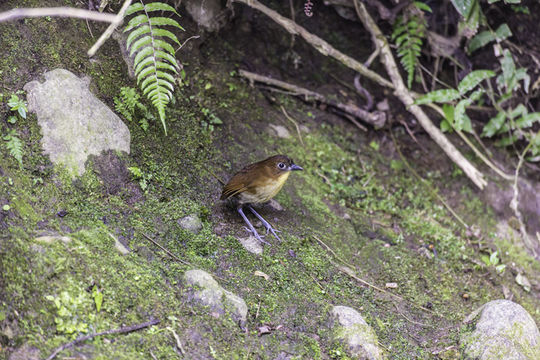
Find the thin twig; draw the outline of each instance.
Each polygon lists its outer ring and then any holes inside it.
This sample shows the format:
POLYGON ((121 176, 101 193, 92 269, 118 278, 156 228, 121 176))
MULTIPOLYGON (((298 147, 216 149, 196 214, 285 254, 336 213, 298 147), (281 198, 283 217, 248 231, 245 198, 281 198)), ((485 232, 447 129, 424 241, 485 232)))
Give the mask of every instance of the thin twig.
MULTIPOLYGON (((181 263, 195 268, 196 266, 186 261, 181 259, 168 250, 153 239, 144 233, 142 235, 147 239, 164 251, 171 257, 175 260, 181 263)), ((213 276, 217 278, 226 282, 230 282, 228 280, 215 274, 210 272, 213 276)), ((210 271, 205 270, 208 272, 210 271)))
POLYGON ((164 251, 171 257, 175 260, 186 265, 190 266, 195 267, 194 265, 186 261, 179 258, 167 249, 158 243, 153 239, 144 233, 142 235, 147 239, 164 251))
POLYGON ((65 7, 52 7, 50 8, 16 8, 0 13, 0 22, 11 21, 22 18, 35 17, 44 17, 48 16, 53 17, 68 17, 84 19, 95 21, 114 23, 117 15, 75 8, 65 7))
POLYGON ((406 301, 414 307, 436 315, 442 317, 442 315, 440 315, 434 311, 422 306, 406 300, 400 296, 386 290, 370 283, 358 277, 353 270, 354 266, 350 265, 344 260, 337 256, 337 254, 326 244, 320 239, 317 236, 313 235, 313 238, 322 246, 327 250, 338 260, 345 265, 336 264, 332 262, 335 267, 340 271, 351 277, 357 281, 365 285, 378 291, 389 295, 401 301, 406 301))
POLYGON ((225 185, 226 183, 220 178, 211 170, 208 168, 205 170, 217 180, 222 184, 220 185, 225 185))
POLYGON ((167 327, 167 331, 168 330, 173 334, 173 338, 174 336, 176 342, 176 346, 183 356, 186 353, 182 345, 180 338, 174 329, 170 327, 167 327))
POLYGON ((283 27, 289 33, 298 35, 312 45, 321 53, 325 56, 330 56, 345 64, 349 67, 382 86, 390 88, 394 87, 392 83, 381 76, 377 73, 367 68, 363 64, 339 51, 322 39, 312 34, 302 27, 256 0, 233 0, 236 2, 243 3, 262 12, 283 27))
POLYGON ((46 360, 52 360, 62 351, 89 339, 99 336, 121 333, 126 333, 135 331, 151 326, 158 324, 161 320, 155 319, 139 324, 123 327, 116 329, 91 334, 80 337, 72 341, 57 348, 53 352, 46 360))
POLYGON ((197 39, 201 37, 198 35, 194 35, 190 37, 183 42, 175 51, 175 53, 181 49, 187 42, 193 39, 197 39))
POLYGON ((401 312, 397 304, 395 302, 394 305, 398 313, 405 319, 411 323, 417 325, 424 327, 428 327, 432 328, 435 326, 418 322, 411 319, 401 312))
POLYGON ((369 112, 351 104, 345 104, 334 101, 318 93, 289 83, 243 70, 239 70, 239 75, 246 78, 252 82, 259 82, 294 92, 298 96, 299 96, 306 101, 317 101, 326 104, 360 119, 370 124, 376 128, 382 127, 386 121, 386 117, 385 113, 379 111, 369 112))
POLYGON ((281 105, 280 104, 281 109, 284 114, 286 118, 294 124, 300 141, 303 147, 305 147, 305 145, 303 142, 300 130, 298 125, 296 121, 291 117, 289 115, 286 111, 284 107, 281 105))
POLYGON ((519 172, 524 160, 526 154, 529 150, 533 143, 532 140, 525 149, 520 155, 518 164, 516 168, 513 186, 513 197, 510 203, 510 207, 513 211, 519 223, 520 231, 524 241, 528 249, 533 252, 534 257, 538 257, 537 256, 536 248, 528 234, 523 219, 523 217, 519 209, 519 189, 518 184, 519 176, 519 172))
POLYGON ((425 130, 450 159, 459 166, 475 185, 482 189, 487 185, 484 175, 467 159, 462 154, 434 124, 421 107, 414 103, 414 94, 408 90, 399 72, 398 67, 385 36, 370 15, 364 4, 358 0, 353 0, 357 14, 364 26, 371 34, 372 40, 381 50, 381 54, 380 59, 384 66, 393 84, 395 90, 394 93, 401 101, 408 111, 414 115, 425 130))
POLYGON ((119 12, 115 15, 114 20, 109 26, 103 33, 93 46, 88 50, 87 55, 90 57, 94 56, 95 54, 107 39, 111 36, 114 31, 123 21, 125 13, 130 5, 132 0, 125 0, 125 1, 119 12))
MULTIPOLYGON (((513 176, 505 173, 500 169, 492 162, 467 138, 463 132, 454 128, 455 131, 462 139, 473 151, 481 160, 501 177, 506 180, 512 181, 515 178, 513 176)), ((436 111, 444 118, 444 113, 442 109, 438 105, 431 103, 432 104, 425 104, 430 107, 436 111)))
POLYGON ((423 184, 427 187, 432 196, 436 197, 446 208, 456 219, 460 224, 464 226, 465 229, 468 229, 470 227, 465 222, 435 190, 431 187, 427 181, 420 176, 412 167, 407 160, 401 151, 399 146, 396 140, 392 130, 390 128, 390 133, 395 147, 402 161, 410 172, 423 184))

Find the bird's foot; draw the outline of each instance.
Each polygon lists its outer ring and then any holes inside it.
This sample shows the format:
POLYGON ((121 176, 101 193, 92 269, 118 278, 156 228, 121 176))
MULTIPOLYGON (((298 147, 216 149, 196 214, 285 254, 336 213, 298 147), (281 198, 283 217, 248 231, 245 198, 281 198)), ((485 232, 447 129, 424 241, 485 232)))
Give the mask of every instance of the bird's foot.
POLYGON ((247 227, 244 226, 244 228, 247 232, 251 234, 259 241, 265 244, 270 245, 272 245, 271 244, 264 240, 263 241, 264 235, 261 236, 255 229, 252 230, 247 227))
POLYGON ((264 222, 263 224, 266 229, 266 234, 270 233, 269 232, 279 241, 281 241, 280 237, 276 234, 279 232, 282 232, 274 229, 270 224, 266 222, 266 225, 264 222))

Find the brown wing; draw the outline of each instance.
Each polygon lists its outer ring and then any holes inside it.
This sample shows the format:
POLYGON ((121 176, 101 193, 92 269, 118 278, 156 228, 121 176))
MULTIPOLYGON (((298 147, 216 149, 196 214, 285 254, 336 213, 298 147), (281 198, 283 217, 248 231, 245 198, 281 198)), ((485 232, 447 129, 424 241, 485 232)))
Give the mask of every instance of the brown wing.
POLYGON ((234 196, 247 190, 251 184, 249 173, 259 164, 255 163, 246 166, 232 177, 227 184, 223 187, 222 194, 219 200, 224 200, 234 196))

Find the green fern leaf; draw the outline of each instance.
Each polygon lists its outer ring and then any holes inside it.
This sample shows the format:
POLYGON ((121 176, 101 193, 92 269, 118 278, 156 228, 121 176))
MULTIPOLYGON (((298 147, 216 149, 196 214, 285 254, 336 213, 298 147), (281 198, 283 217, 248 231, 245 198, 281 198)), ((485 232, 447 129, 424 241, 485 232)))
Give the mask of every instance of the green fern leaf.
POLYGON ((6 147, 11 155, 18 161, 20 167, 22 168, 23 162, 22 160, 23 156, 23 144, 19 137, 18 138, 17 133, 15 130, 11 130, 8 135, 3 138, 6 142, 6 147))
POLYGON ((123 32, 130 32, 126 41, 126 45, 131 56, 134 56, 135 75, 143 95, 149 99, 157 110, 166 135, 167 130, 166 126, 165 109, 169 102, 173 99, 173 95, 175 79, 174 75, 178 74, 178 67, 175 56, 175 49, 171 44, 181 45, 175 34, 163 27, 173 27, 183 30, 182 26, 174 19, 162 16, 151 17, 150 12, 171 12, 179 16, 175 9, 170 5, 158 2, 144 5, 142 1, 132 5, 128 8, 127 15, 133 15, 123 32))
POLYGON ((402 16, 398 20, 394 25, 393 33, 391 37, 397 47, 397 53, 402 65, 407 73, 407 82, 408 88, 411 88, 414 77, 414 72, 418 63, 418 59, 421 53, 421 49, 425 35, 425 20, 421 17, 415 15, 408 19, 402 16))

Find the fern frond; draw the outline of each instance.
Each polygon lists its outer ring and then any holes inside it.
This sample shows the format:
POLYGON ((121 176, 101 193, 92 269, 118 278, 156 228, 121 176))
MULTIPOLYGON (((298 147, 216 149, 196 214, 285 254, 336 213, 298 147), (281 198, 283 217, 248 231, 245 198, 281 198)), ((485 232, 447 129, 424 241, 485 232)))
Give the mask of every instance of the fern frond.
POLYGON ((165 111, 166 107, 173 97, 175 77, 179 70, 175 56, 175 51, 171 43, 181 45, 175 34, 162 27, 169 26, 184 30, 176 20, 161 16, 151 17, 149 13, 158 11, 163 12, 171 12, 179 16, 175 9, 170 5, 158 2, 145 4, 141 1, 130 6, 125 15, 135 15, 128 23, 123 32, 130 32, 126 41, 127 48, 134 60, 135 74, 137 78, 137 82, 145 97, 146 95, 158 112, 165 134, 167 134, 165 111))
POLYGON ((15 130, 11 130, 8 135, 3 138, 6 142, 6 147, 11 155, 16 159, 22 168, 23 163, 22 159, 23 155, 23 144, 21 140, 17 135, 17 133, 15 130))
POLYGON ((416 68, 425 36, 425 21, 421 16, 414 15, 408 19, 402 16, 395 22, 392 37, 392 39, 398 48, 397 53, 402 65, 405 69, 407 73, 407 82, 408 88, 411 88, 414 77, 414 72, 416 68))

